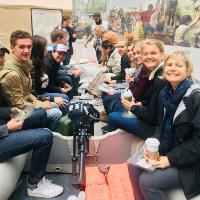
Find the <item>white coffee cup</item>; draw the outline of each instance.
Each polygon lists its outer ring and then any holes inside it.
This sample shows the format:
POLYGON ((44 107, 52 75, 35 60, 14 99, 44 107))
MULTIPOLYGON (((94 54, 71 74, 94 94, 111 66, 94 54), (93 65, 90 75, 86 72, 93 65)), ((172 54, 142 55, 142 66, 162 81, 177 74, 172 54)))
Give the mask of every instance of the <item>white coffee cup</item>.
POLYGON ((154 138, 148 138, 145 140, 145 144, 149 159, 152 160, 157 160, 159 158, 159 154, 158 151, 160 143, 158 139, 154 138))

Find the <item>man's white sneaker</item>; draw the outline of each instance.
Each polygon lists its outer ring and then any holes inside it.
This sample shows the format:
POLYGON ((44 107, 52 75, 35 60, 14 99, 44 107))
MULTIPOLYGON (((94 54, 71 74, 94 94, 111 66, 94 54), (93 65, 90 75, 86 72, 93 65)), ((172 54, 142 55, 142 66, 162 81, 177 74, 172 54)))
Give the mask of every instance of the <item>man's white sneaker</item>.
POLYGON ((51 180, 49 180, 44 177, 43 177, 41 181, 37 184, 37 188, 36 188, 32 190, 28 188, 27 191, 28 196, 38 197, 47 198, 52 198, 57 196, 61 194, 62 192, 63 194, 63 187, 58 185, 56 185, 52 183, 51 184, 51 180))
POLYGON ((82 94, 79 99, 82 100, 90 100, 94 99, 94 96, 87 93, 86 94, 82 94))
POLYGON ((76 197, 75 195, 71 195, 66 199, 69 200, 85 200, 86 198, 85 192, 83 191, 81 191, 78 195, 78 197, 76 197))

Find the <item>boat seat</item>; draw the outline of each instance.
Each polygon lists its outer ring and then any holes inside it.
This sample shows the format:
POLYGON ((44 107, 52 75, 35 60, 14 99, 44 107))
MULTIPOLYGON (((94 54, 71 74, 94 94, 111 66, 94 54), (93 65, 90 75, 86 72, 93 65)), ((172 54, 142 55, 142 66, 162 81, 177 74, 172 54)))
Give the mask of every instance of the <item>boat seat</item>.
POLYGON ((16 187, 17 184, 24 167, 28 154, 29 153, 27 153, 9 159, 4 162, 0 162, 0 172, 1 176, 0 181, 0 200, 7 200, 10 196, 16 187))
MULTIPOLYGON (((135 136, 120 129, 116 129, 118 130, 105 134, 107 135, 101 136, 97 136, 91 139, 94 140, 99 140, 99 144, 97 152, 97 160, 99 164, 110 164, 121 163, 126 162, 129 157, 139 148, 143 145, 144 141, 138 137, 135 136)), ((185 196, 182 189, 180 188, 181 189, 177 189, 169 190, 167 193, 169 197, 169 200, 186 200, 185 196)), ((196 196, 190 200, 200 200, 200 195, 196 196)))

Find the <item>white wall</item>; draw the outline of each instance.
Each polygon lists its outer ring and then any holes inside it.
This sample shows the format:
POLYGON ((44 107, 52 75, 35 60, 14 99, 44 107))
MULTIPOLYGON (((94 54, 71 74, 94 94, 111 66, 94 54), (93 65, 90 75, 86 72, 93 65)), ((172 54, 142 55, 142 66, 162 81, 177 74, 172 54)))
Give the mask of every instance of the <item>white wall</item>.
POLYGON ((171 53, 175 51, 181 50, 187 52, 189 54, 189 58, 190 56, 194 69, 193 76, 199 83, 200 81, 200 49, 196 48, 192 48, 176 46, 171 46, 165 45, 165 52, 167 53, 171 53))

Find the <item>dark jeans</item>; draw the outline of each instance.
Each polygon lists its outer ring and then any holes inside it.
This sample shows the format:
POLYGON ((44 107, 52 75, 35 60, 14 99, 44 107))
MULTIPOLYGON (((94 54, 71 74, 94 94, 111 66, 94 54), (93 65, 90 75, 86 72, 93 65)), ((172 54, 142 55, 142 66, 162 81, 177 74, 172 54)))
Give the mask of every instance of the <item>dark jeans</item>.
POLYGON ((107 115, 112 112, 123 112, 124 109, 122 104, 121 101, 121 93, 116 93, 118 94, 111 95, 107 95, 103 98, 103 102, 104 108, 107 114, 107 115))
POLYGON ((132 115, 125 112, 113 112, 109 114, 108 119, 108 125, 109 131, 113 131, 119 128, 131 133, 141 138, 145 139, 152 136, 154 133, 155 135, 156 127, 156 126, 149 124, 142 120, 138 119, 138 117, 137 116, 132 114, 132 115))
POLYGON ((17 131, 9 134, 8 136, 0 139, 0 162, 2 162, 9 158, 31 151, 29 150, 33 150, 31 161, 31 167, 30 174, 28 180, 29 184, 34 184, 38 183, 45 174, 47 164, 52 146, 53 138, 52 132, 50 130, 46 129, 38 128, 40 129, 33 129, 17 131))
POLYGON ((182 186, 180 186, 180 181, 177 168, 172 168, 172 167, 164 169, 156 169, 156 170, 152 172, 148 172, 136 167, 132 165, 129 165, 129 172, 131 180, 133 187, 135 198, 137 200, 168 200, 165 190, 170 189, 178 188, 182 186))
POLYGON ((68 65, 70 63, 71 57, 72 55, 68 53, 67 54, 63 62, 64 65, 68 65))
POLYGON ((47 123, 47 114, 46 110, 45 110, 41 108, 37 108, 39 109, 34 109, 33 114, 32 112, 31 116, 24 120, 24 121, 22 129, 26 129, 39 128, 44 128, 48 126, 47 123))
POLYGON ((76 77, 73 75, 68 74, 67 70, 62 70, 64 69, 58 71, 58 79, 65 82, 71 86, 72 86, 72 89, 68 92, 67 93, 67 94, 69 97, 71 99, 78 94, 78 89, 79 85, 80 77, 76 77))
POLYGON ((101 50, 98 49, 94 51, 96 51, 96 57, 99 65, 100 63, 101 65, 102 60, 101 62, 101 50))

